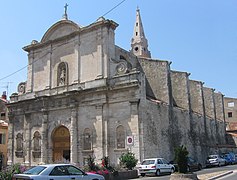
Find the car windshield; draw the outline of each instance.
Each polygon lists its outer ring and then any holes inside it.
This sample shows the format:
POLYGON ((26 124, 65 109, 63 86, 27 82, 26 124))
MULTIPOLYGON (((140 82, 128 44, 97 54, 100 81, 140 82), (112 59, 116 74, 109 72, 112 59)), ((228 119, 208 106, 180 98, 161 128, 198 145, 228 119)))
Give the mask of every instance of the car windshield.
POLYGON ((209 158, 207 159, 215 159, 219 157, 216 155, 211 155, 207 157, 209 158))
POLYGON ((142 165, 144 165, 155 164, 155 160, 144 160, 142 163, 142 165))
POLYGON ((23 174, 37 175, 41 173, 46 167, 42 166, 37 166, 35 167, 34 167, 30 169, 23 172, 23 174))

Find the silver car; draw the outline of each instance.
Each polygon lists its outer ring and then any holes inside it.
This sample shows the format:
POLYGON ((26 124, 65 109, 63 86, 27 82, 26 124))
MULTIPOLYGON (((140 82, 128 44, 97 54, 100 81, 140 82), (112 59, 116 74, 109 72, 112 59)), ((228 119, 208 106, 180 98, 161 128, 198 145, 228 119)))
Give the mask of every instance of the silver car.
POLYGON ((222 158, 218 155, 209 155, 207 158, 206 165, 207 167, 214 166, 222 166, 227 164, 226 160, 222 158))
POLYGON ((42 165, 36 166, 26 171, 21 174, 16 174, 13 176, 13 180, 28 180, 26 179, 33 180, 80 180, 104 180, 106 179, 102 176, 97 174, 88 174, 83 171, 80 169, 72 165, 68 164, 48 164, 46 165, 42 165))
POLYGON ((139 173, 142 175, 140 176, 145 176, 147 174, 154 174, 158 176, 163 173, 168 173, 170 174, 174 172, 175 171, 175 167, 171 164, 169 164, 167 160, 163 158, 150 158, 148 159, 144 159, 140 166, 138 167, 139 173))

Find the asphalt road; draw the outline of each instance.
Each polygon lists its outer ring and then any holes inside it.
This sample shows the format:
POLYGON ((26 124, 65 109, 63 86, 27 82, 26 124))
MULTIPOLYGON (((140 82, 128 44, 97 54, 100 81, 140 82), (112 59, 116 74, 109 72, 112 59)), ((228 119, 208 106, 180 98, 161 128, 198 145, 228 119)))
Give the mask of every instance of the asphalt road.
POLYGON ((218 179, 221 180, 236 180, 237 178, 237 170, 234 170, 236 171, 232 171, 234 172, 230 174, 221 178, 218 179))
MULTIPOLYGON (((224 177, 220 178, 217 179, 228 180, 236 180, 237 178, 237 165, 227 165, 229 166, 215 167, 202 169, 201 171, 196 171, 195 173, 198 175, 200 175, 212 173, 223 171, 234 171, 233 173, 224 177), (228 179, 225 179, 226 178, 228 179)), ((148 178, 148 176, 136 178, 136 179, 143 180, 168 180, 170 179, 170 175, 163 175, 158 177, 156 176, 149 176, 148 178)))

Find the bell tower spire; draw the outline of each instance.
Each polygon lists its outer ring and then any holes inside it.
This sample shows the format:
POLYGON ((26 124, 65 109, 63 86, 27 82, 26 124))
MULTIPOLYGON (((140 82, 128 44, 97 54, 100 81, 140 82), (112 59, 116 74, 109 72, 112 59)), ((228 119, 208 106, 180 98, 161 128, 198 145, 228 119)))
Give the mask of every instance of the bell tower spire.
POLYGON ((144 31, 140 14, 140 11, 138 7, 137 6, 136 15, 136 20, 134 28, 133 37, 131 41, 131 46, 133 54, 139 57, 142 57, 151 58, 151 55, 149 50, 148 49, 148 42, 145 36, 144 31))

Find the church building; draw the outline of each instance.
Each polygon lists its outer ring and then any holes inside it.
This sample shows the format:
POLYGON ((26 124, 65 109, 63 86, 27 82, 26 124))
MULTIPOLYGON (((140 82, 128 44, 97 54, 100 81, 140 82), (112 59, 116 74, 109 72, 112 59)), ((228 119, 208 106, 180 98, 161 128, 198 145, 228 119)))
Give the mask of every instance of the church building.
POLYGON ((218 150, 221 146, 226 144, 225 135, 225 120, 222 94, 214 92, 214 89, 203 86, 203 82, 189 79, 189 73, 171 70, 169 61, 153 59, 149 50, 143 26, 139 9, 137 9, 133 36, 131 42, 131 50, 125 50, 115 44, 115 31, 118 25, 116 22, 100 17, 96 22, 83 27, 68 19, 66 10, 62 19, 51 26, 45 33, 40 41, 33 40, 30 45, 23 48, 28 54, 28 63, 27 80, 18 84, 18 92, 11 95, 9 105, 8 164, 22 163, 29 166, 33 166, 42 163, 68 162, 80 165, 84 165, 89 155, 95 157, 96 162, 100 162, 103 157, 108 156, 112 164, 117 165, 121 154, 130 151, 134 154, 139 161, 149 157, 163 157, 171 161, 174 157, 174 147, 181 145, 185 145, 192 156, 197 158, 204 163, 208 154, 218 150))

